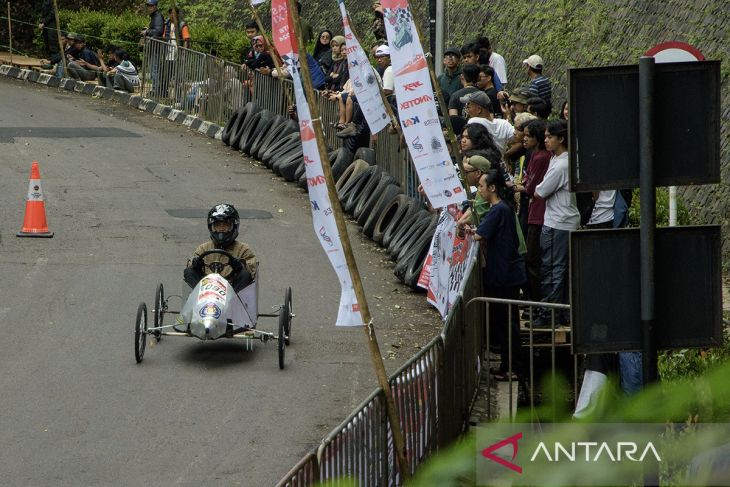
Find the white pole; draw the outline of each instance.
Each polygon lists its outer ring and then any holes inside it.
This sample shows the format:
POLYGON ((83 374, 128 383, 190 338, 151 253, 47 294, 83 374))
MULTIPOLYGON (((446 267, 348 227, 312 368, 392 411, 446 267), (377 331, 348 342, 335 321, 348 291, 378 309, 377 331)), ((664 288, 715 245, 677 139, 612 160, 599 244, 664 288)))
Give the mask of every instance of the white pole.
POLYGON ((444 18, 445 20, 444 0, 436 0, 436 28, 435 43, 434 62, 436 74, 438 77, 443 71, 443 53, 445 48, 444 45, 444 18))
POLYGON ((677 186, 669 186, 669 226, 677 226, 677 186))

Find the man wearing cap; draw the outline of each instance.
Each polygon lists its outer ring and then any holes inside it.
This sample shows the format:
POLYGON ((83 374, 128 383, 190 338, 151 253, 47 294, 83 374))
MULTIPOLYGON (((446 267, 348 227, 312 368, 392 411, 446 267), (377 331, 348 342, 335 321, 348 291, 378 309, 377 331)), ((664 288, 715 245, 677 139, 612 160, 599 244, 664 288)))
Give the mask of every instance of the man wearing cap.
POLYGON ((461 55, 459 50, 454 47, 450 47, 445 50, 444 55, 443 64, 445 69, 441 75, 439 75, 438 80, 447 105, 452 94, 461 89, 461 77, 462 71, 460 67, 460 63, 461 55))
POLYGON ((142 30, 140 33, 141 36, 157 38, 162 38, 164 27, 164 19, 158 9, 158 0, 146 0, 146 6, 148 14, 150 17, 150 23, 147 29, 142 30))
POLYGON ((477 123, 485 126, 494 140, 495 144, 502 154, 504 153, 507 143, 514 135, 514 128, 510 123, 505 120, 495 118, 491 111, 491 101, 488 95, 481 91, 476 91, 465 96, 462 99, 466 106, 466 112, 469 117, 468 124, 477 123))
POLYGON ((102 71, 101 64, 96 54, 86 47, 85 36, 78 34, 73 34, 73 51, 66 55, 69 61, 68 66, 68 74, 73 78, 78 80, 87 81, 97 79, 98 73, 102 71))
POLYGON ((547 77, 542 74, 544 64, 542 58, 538 55, 533 54, 523 61, 523 64, 531 80, 529 85, 531 90, 545 101, 550 108, 552 106, 551 99, 551 94, 552 90, 551 86, 551 82, 547 77))
POLYGON ((529 111, 528 110, 528 99, 535 95, 523 86, 514 90, 512 94, 502 91, 498 93, 498 97, 501 101, 501 109, 504 119, 512 122, 517 114, 529 111))

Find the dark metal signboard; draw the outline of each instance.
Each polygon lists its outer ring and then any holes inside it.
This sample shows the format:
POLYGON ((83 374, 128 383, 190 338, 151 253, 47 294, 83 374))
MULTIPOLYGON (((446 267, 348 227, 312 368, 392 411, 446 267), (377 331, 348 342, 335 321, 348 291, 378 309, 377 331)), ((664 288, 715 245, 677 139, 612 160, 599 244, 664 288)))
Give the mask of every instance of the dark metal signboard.
MULTIPOLYGON (((571 191, 594 191, 610 189, 639 187, 639 65, 569 69, 569 113, 570 181, 571 191)), ((654 148, 656 186, 663 186, 720 183, 720 129, 721 115, 720 92, 720 61, 704 61, 702 62, 668 63, 655 65, 654 148)))
MULTIPOLYGON (((574 353, 591 353, 642 350, 642 330, 640 314, 640 260, 639 229, 617 230, 592 230, 571 232, 570 249, 571 294, 574 353)), ((703 226, 658 228, 656 232, 656 341, 658 349, 692 348, 718 346, 722 344, 721 273, 721 243, 720 226, 703 226)))

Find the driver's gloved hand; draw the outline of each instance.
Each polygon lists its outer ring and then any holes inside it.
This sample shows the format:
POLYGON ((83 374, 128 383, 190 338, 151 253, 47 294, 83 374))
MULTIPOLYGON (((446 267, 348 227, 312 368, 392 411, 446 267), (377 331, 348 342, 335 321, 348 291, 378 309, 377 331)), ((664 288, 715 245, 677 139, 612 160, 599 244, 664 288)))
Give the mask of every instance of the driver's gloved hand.
POLYGON ((203 269, 204 261, 200 257, 196 256, 192 259, 191 263, 191 267, 195 270, 200 271, 203 269))
POLYGON ((230 265, 234 273, 237 273, 243 270, 243 266, 239 259, 233 259, 230 263, 230 265))

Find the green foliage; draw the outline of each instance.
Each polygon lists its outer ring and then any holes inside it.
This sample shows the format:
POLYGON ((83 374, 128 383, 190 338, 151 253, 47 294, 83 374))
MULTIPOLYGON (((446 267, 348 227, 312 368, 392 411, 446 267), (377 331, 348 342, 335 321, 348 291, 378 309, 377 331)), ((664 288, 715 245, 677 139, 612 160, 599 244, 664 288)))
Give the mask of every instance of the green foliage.
MULTIPOLYGON (((690 382, 682 380, 664 380, 660 383, 647 388, 634 396, 615 394, 616 384, 609 384, 599 396, 598 401, 602 404, 594 410, 602 412, 580 421, 588 423, 653 423, 666 424, 674 428, 669 435, 683 447, 689 439, 698 444, 710 445, 717 441, 711 428, 693 431, 692 424, 727 422, 730 417, 730 382, 726 379, 730 373, 730 363, 723 359, 704 369, 703 374, 690 382)), ((429 487, 434 485, 455 486, 475 485, 477 447, 475 434, 471 432, 448 448, 443 449, 420 467, 408 487, 429 487)), ((575 440, 572 425, 578 421, 571 418, 570 412, 562 409, 563 397, 569 393, 564 381, 560 380, 546 389, 555 388, 554 404, 549 401, 539 408, 536 414, 544 422, 546 418, 555 418, 556 430, 551 438, 568 443, 575 440)), ((684 471, 663 463, 660 469, 661 485, 681 485, 684 471)), ((574 471, 566 465, 561 471, 562 479, 550 478, 551 485, 575 485, 573 479, 574 471)), ((518 413, 516 422, 531 423, 534 419, 527 410, 518 413)), ((605 468, 618 468, 615 464, 605 468)), ((680 460, 690 460, 680 455, 680 460)), ((728 439, 721 439, 724 444, 728 439)))
MULTIPOLYGON (((669 226, 669 193, 668 188, 661 187, 656 189, 656 221, 658 226, 669 226)), ((640 225, 640 201, 639 190, 635 189, 633 193, 632 204, 629 210, 629 226, 636 227, 640 225)), ((677 219, 678 225, 690 225, 691 221, 690 214, 688 209, 680 196, 677 196, 677 219)))
MULTIPOLYGON (((149 19, 146 15, 142 15, 127 11, 120 14, 114 14, 83 9, 78 11, 64 10, 60 12, 61 25, 63 30, 84 34, 87 38, 87 45, 94 50, 103 48, 109 44, 115 44, 128 51, 134 62, 138 63, 141 55, 139 44, 140 37, 139 33, 149 25, 149 19)), ((225 29, 210 23, 201 23, 189 25, 193 42, 193 49, 205 52, 215 49, 219 57, 234 62, 240 62, 241 52, 249 46, 249 42, 244 32, 225 29)))
MULTIPOLYGON (((724 342, 723 346, 717 348, 700 350, 694 349, 684 349, 676 351, 660 352, 658 365, 659 369, 659 373, 663 380, 675 381, 678 380, 690 380, 701 376, 720 364, 726 362, 730 359, 730 329, 726 326, 723 330, 724 342)), ((730 313, 726 313, 726 320, 730 320, 730 313)))

